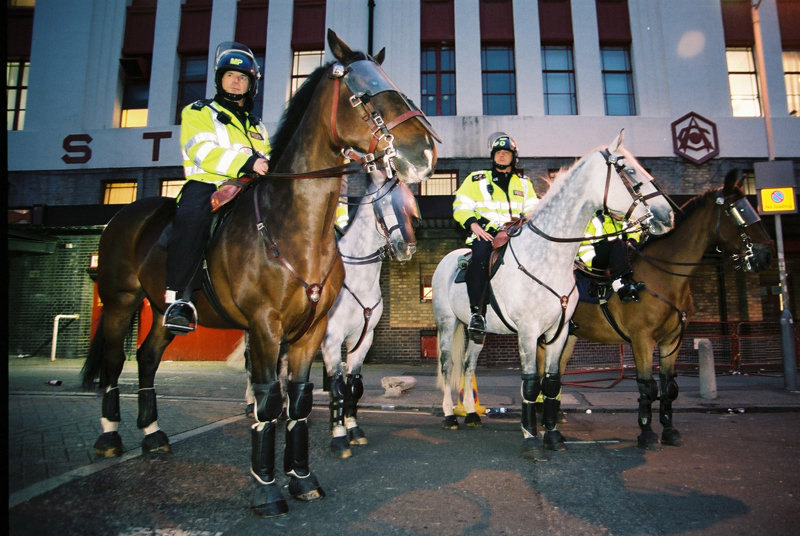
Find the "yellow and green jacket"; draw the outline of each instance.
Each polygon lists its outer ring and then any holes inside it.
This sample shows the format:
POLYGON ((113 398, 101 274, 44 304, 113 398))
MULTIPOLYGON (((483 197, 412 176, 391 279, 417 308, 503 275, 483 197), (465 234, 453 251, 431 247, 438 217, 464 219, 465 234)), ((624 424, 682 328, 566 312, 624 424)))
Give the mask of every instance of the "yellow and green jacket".
POLYGON ((271 149, 266 128, 260 120, 251 124, 249 115, 244 125, 234 114, 215 101, 201 100, 185 107, 182 111, 181 138, 184 172, 187 180, 195 180, 214 184, 218 187, 227 180, 237 178, 244 174, 242 168, 254 153, 268 159, 271 149))
MULTIPOLYGON (((468 175, 456 191, 453 206, 453 217, 464 228, 468 230, 472 222, 477 222, 481 227, 489 232, 497 231, 502 228, 503 224, 531 212, 539 201, 532 183, 528 177, 519 175, 515 173, 509 178, 508 195, 499 187, 492 183, 492 170, 484 170, 474 172, 468 175)), ((473 232, 465 242, 470 245, 475 237, 473 232)))
MULTIPOLYGON (((618 232, 626 228, 628 224, 624 221, 617 220, 607 215, 596 216, 590 222, 585 232, 585 237, 588 239, 598 238, 604 235, 618 232)), ((578 252, 578 257, 587 267, 591 267, 595 254, 594 243, 598 240, 588 240, 581 243, 578 252)), ((630 238, 641 241, 641 229, 637 227, 625 233, 608 237, 607 240, 612 240, 621 239, 626 240, 630 238)))

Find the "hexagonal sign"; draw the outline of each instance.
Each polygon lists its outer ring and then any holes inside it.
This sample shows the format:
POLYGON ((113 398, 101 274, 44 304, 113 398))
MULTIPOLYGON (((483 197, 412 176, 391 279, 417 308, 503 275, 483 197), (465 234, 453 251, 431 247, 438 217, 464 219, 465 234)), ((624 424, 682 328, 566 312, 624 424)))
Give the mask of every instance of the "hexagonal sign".
POLYGON ((690 112, 672 123, 671 128, 674 153, 696 164, 701 164, 719 154, 719 148, 716 124, 694 112, 690 112))

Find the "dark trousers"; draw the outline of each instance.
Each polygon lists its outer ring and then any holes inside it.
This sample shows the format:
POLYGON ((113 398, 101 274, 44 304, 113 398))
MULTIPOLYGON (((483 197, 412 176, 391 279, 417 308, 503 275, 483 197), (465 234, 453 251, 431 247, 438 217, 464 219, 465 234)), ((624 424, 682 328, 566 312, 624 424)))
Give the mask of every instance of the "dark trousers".
POLYGON ((471 244, 472 252, 472 257, 466 272, 466 279, 467 289, 470 305, 473 311, 479 306, 482 314, 485 308, 485 292, 488 280, 488 269, 489 261, 492 250, 492 241, 476 240, 471 244))
POLYGON ((168 239, 166 288, 177 292, 179 298, 188 298, 193 290, 192 281, 198 270, 209 235, 213 215, 211 212, 210 197, 216 190, 215 185, 189 179, 182 189, 173 223, 173 227, 168 239))
POLYGON ((595 253, 596 255, 592 261, 592 269, 597 272, 601 272, 611 276, 614 279, 622 275, 627 275, 630 271, 627 248, 627 242, 622 239, 609 240, 605 239, 595 243, 595 253))

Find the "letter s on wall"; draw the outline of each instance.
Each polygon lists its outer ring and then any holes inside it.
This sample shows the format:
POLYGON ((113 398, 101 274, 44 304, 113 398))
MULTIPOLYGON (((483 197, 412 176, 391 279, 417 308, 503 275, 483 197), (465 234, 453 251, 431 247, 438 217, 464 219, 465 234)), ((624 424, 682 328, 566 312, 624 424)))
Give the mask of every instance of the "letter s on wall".
POLYGON ((69 153, 78 153, 78 155, 72 155, 66 154, 62 156, 62 160, 68 164, 82 164, 86 163, 91 159, 92 153, 91 149, 88 144, 93 140, 89 134, 73 134, 65 137, 62 144, 63 149, 69 153))

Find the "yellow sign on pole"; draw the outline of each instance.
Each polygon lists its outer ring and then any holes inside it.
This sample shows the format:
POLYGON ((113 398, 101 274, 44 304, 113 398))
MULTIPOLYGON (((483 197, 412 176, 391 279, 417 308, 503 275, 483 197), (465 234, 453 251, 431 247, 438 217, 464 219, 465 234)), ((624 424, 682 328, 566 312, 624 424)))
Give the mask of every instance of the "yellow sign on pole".
POLYGON ((760 198, 761 212, 766 214, 787 213, 796 213, 797 211, 794 188, 792 187, 774 187, 772 188, 762 188, 760 191, 760 198))

